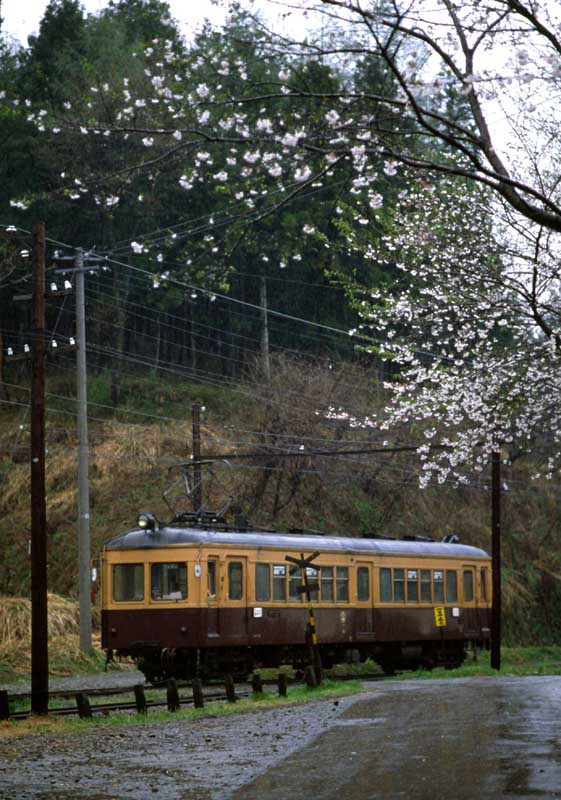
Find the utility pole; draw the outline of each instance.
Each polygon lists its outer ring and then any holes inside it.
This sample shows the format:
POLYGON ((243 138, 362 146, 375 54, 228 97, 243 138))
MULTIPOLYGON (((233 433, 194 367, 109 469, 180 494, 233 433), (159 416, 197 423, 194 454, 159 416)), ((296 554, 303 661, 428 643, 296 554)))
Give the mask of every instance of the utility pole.
POLYGON ((80 634, 80 647, 83 653, 90 653, 92 649, 91 600, 91 584, 90 563, 91 559, 89 489, 89 461, 88 438, 87 403, 86 331, 85 316, 84 258, 82 249, 78 249, 74 263, 76 280, 76 317, 77 365, 78 428, 79 442, 78 465, 78 506, 79 576, 80 634))
POLYGON ((32 616, 31 655, 32 674, 31 679, 31 708, 33 713, 44 714, 48 713, 48 618, 47 595, 47 551, 45 483, 45 228, 44 223, 35 223, 32 228, 32 370, 31 397, 31 594, 32 616))
POLYGON ((202 486, 201 467, 200 463, 201 459, 201 438, 200 421, 201 403, 197 401, 192 404, 192 441, 194 468, 194 473, 193 504, 195 513, 201 512, 203 503, 202 490, 202 486))
POLYGON ((492 502, 492 613, 491 636, 491 667, 500 671, 501 661, 501 555, 500 551, 501 539, 501 458, 500 451, 493 451, 491 462, 492 473, 491 480, 492 502))
POLYGON ((92 651, 91 569, 90 513, 89 498, 89 460, 87 406, 86 324, 85 319, 85 284, 84 277, 86 269, 91 272, 92 266, 89 262, 104 262, 105 259, 84 253, 82 247, 77 249, 74 257, 60 257, 59 261, 70 260, 74 263, 72 268, 58 269, 57 273, 66 274, 70 273, 75 276, 76 298, 77 380, 78 412, 77 416, 78 432, 78 531, 79 577, 80 639, 80 648, 83 653, 88 654, 92 651))
POLYGON ((271 374, 270 369, 269 338, 268 316, 267 291, 266 279, 263 274, 260 278, 260 300, 259 304, 261 309, 261 350, 263 370, 266 380, 270 381, 271 374))

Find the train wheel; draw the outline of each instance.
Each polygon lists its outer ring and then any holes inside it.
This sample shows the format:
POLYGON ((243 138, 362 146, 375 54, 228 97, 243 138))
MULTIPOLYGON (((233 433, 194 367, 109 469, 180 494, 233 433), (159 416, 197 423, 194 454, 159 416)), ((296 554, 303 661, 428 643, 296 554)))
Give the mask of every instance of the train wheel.
POLYGON ((142 658, 137 661, 137 667, 144 675, 148 683, 154 683, 163 680, 165 677, 163 669, 159 663, 148 661, 142 658))

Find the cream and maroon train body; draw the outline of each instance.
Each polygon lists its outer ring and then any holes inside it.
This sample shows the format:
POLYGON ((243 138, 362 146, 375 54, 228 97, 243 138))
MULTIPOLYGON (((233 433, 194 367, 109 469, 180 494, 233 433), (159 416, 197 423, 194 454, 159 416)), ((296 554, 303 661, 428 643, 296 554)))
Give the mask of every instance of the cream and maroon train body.
POLYGON ((156 530, 136 529, 108 541, 102 556, 102 646, 109 651, 134 657, 149 679, 228 673, 244 674, 259 666, 275 666, 286 662, 300 667, 306 660, 307 605, 299 588, 303 576, 291 573, 285 558, 320 552, 307 576, 318 588, 311 594, 323 665, 371 657, 388 672, 398 668, 461 664, 468 643, 486 647, 490 639, 491 590, 490 558, 483 550, 457 543, 287 534, 163 526, 156 530))

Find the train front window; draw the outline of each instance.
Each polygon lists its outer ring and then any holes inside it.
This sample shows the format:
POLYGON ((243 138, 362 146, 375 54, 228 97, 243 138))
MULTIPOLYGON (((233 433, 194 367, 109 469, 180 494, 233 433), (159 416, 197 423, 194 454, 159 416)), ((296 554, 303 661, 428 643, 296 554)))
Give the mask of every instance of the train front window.
POLYGON ((241 600, 243 596, 243 566, 241 562, 228 562, 228 595, 230 600, 241 600))
POLYGON ((270 601, 270 566, 267 564, 256 564, 255 584, 256 598, 257 601, 270 601))
POLYGON ((446 570, 446 601, 449 603, 457 602, 457 572, 450 570, 446 570))
POLYGON ((185 563, 159 563, 151 565, 151 598, 154 600, 183 600, 187 598, 187 567, 185 563))
POLYGON ((116 602, 141 601, 144 599, 144 564, 119 564, 113 566, 113 598, 116 602))
POLYGON ((443 570, 433 570, 433 585, 434 603, 444 602, 444 593, 443 570))
POLYGON ((286 601, 286 575, 287 569, 285 564, 273 564, 273 601, 284 602, 286 601))

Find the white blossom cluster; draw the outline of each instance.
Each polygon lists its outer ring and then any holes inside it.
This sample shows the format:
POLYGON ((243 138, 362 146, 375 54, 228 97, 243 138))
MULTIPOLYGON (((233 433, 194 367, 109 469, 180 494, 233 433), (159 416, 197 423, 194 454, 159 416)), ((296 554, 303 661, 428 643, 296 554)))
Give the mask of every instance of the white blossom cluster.
MULTIPOLYGON (((440 180, 431 186, 412 179, 414 186, 399 201, 394 232, 375 246, 358 232, 353 236, 352 249, 396 269, 398 276, 390 291, 372 291, 358 300, 362 331, 377 341, 373 349, 400 369, 387 385, 392 401, 376 422, 382 430, 411 425, 424 436, 418 450, 422 465, 422 486, 431 480, 468 482, 470 472, 485 469, 494 450, 520 449, 530 452, 537 441, 547 441, 551 455, 545 473, 548 478, 561 466, 561 406, 553 400, 561 390, 561 235, 545 236, 543 230, 524 228, 524 236, 514 233, 512 220, 501 221, 501 207, 486 193, 459 186, 457 180, 440 180)), ((352 423, 372 426, 372 419, 352 423)))

